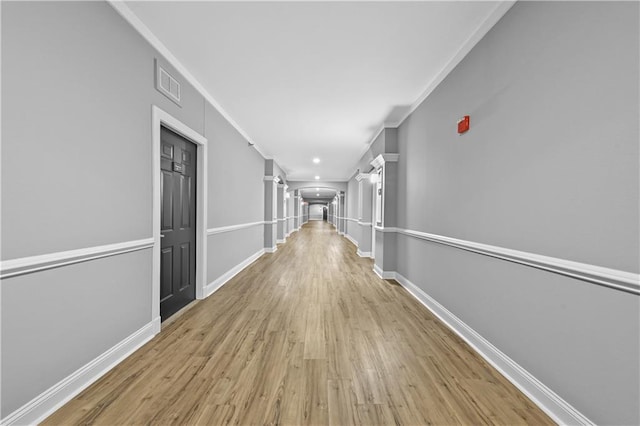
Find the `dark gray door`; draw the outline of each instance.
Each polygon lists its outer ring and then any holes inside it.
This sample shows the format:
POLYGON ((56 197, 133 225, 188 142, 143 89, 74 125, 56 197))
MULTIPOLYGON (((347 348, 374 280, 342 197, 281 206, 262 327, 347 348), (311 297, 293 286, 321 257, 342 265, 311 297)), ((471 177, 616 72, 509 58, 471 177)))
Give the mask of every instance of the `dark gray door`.
POLYGON ((161 133, 161 246, 160 305, 161 320, 164 320, 195 299, 196 240, 196 146, 172 131, 162 128, 161 133))

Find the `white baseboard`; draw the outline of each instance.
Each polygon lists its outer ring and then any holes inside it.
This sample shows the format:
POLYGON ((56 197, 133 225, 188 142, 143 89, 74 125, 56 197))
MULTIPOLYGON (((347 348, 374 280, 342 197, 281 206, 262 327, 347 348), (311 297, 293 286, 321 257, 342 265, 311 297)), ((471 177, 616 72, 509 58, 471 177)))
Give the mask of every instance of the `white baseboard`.
POLYGON ((277 246, 273 246, 275 247, 267 248, 264 249, 265 253, 275 253, 277 250, 277 246))
POLYGON ((352 243, 357 247, 358 247, 358 242, 352 236, 347 233, 344 236, 352 243))
POLYGON ((265 249, 260 249, 260 250, 247 258, 232 268, 216 279, 212 282, 205 286, 203 293, 203 298, 208 297, 220 288, 236 275, 260 257, 265 253, 265 249))
POLYGON ((282 244, 285 243, 286 239, 286 236, 285 239, 277 239, 276 243, 278 244, 282 244))
POLYGON ((374 264, 373 271, 382 279, 386 279, 384 280, 391 279, 396 279, 396 273, 392 271, 383 271, 378 265, 374 264))
POLYGON ((371 252, 363 252, 358 249, 357 251, 357 255, 361 257, 371 257, 371 252))
POLYGON ((109 371, 160 332, 160 318, 158 317, 141 328, 102 354, 33 399, 0 421, 2 425, 9 425, 38 424, 44 420, 62 406, 109 371))
POLYGON ((385 272, 382 274, 390 274, 410 293, 453 331, 464 340, 481 356, 527 396, 555 421, 559 424, 595 425, 591 421, 513 360, 499 350, 474 330, 405 277, 396 272, 385 272))

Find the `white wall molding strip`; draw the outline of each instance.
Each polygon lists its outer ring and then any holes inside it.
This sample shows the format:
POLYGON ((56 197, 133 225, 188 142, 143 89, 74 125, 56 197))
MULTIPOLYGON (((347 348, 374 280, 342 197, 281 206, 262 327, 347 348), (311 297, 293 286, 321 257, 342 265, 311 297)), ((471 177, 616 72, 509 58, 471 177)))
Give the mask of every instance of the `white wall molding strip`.
POLYGON ((480 254, 544 270, 599 285, 633 294, 640 295, 640 274, 632 273, 573 261, 546 256, 479 243, 422 232, 398 228, 394 228, 397 233, 445 245, 480 254))
POLYGON ((385 280, 390 279, 395 279, 396 277, 396 273, 392 271, 391 272, 387 271, 383 271, 378 265, 374 264, 373 270, 380 278, 385 280))
POLYGON ((284 239, 277 239, 276 242, 278 244, 282 244, 286 242, 286 238, 284 239))
POLYGON ((266 253, 275 253, 277 250, 277 246, 273 246, 275 247, 268 248, 268 247, 264 249, 266 253))
POLYGON ((358 219, 346 217, 344 219, 348 221, 355 222, 357 223, 358 221, 358 219))
POLYGON ((1 425, 36 424, 41 422, 63 405, 113 368, 160 332, 160 318, 158 317, 141 328, 102 354, 42 393, 20 408, 1 420, 1 425))
POLYGON ((595 425, 591 421, 513 360, 499 350, 483 337, 417 286, 399 273, 395 272, 386 272, 381 275, 393 274, 395 279, 412 295, 453 331, 464 340, 481 356, 526 395, 555 421, 559 424, 595 425))
POLYGON ((358 225, 365 226, 370 226, 368 227, 372 226, 372 223, 370 222, 365 222, 357 221, 358 225))
POLYGON ((14 259, 0 262, 0 278, 4 279, 26 274, 37 272, 101 258, 118 255, 135 251, 146 249, 153 247, 154 241, 153 237, 144 239, 137 240, 60 252, 14 259))
POLYGON ((347 233, 345 233, 345 237, 352 243, 356 246, 356 248, 358 247, 358 243, 356 239, 355 239, 350 235, 347 233))
POLYGON ((268 222, 262 221, 256 221, 258 222, 253 222, 241 224, 226 226, 214 228, 209 228, 207 231, 207 235, 212 235, 220 233, 229 232, 247 228, 264 224, 268 222))
POLYGON ((357 249, 357 252, 356 252, 359 257, 363 257, 370 258, 371 256, 371 252, 363 252, 359 250, 361 249, 357 249))
POLYGON ((235 276, 259 258, 265 253, 265 249, 261 249, 241 262, 207 285, 204 289, 203 299, 209 296, 218 290, 235 276))

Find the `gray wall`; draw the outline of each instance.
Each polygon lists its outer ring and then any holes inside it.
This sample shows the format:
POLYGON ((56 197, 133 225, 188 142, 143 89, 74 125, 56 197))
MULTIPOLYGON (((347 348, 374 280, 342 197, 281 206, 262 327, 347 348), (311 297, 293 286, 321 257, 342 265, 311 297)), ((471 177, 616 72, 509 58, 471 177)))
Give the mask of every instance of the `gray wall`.
MULTIPOLYGON (((263 221, 264 191, 263 174, 264 158, 253 148, 248 146, 247 142, 241 134, 222 117, 220 113, 205 101, 205 136, 208 140, 208 229, 212 228, 263 221)), ((262 249, 264 244, 263 225, 208 236, 208 254, 207 283, 210 283, 251 255, 262 249)))
MULTIPOLYGON (((638 273, 638 177, 639 55, 638 3, 594 3, 518 2, 398 129, 399 147, 398 227, 638 273), (467 113, 471 116, 471 130, 461 137, 456 134, 456 120, 467 113)), ((398 234, 397 270, 425 291, 592 420, 604 424, 639 424, 639 297, 629 294, 398 234)))
MULTIPOLYGON (((263 220, 263 158, 182 78, 160 58, 161 62, 182 83, 182 103, 179 107, 154 89, 154 59, 160 56, 108 4, 100 2, 2 3, 2 261, 152 237, 151 106, 156 105, 209 139, 209 161, 208 228, 263 220)), ((2 280, 2 395, 0 417, 5 417, 151 321, 151 250, 148 249, 2 280)), ((208 238, 209 283, 262 247, 262 228, 237 231, 208 238)))

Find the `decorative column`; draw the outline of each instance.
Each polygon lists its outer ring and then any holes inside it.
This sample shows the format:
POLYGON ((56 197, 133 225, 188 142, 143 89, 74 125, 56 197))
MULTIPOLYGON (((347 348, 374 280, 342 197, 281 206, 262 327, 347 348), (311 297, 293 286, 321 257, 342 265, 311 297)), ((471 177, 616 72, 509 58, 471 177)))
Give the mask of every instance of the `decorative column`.
POLYGON ((346 231, 346 225, 345 202, 345 192, 338 192, 338 231, 341 235, 345 235, 346 231))
POLYGON ((396 269, 396 236, 395 229, 397 225, 397 198, 398 162, 399 154, 386 153, 378 155, 370 164, 375 168, 372 173, 374 182, 374 215, 373 220, 375 232, 375 254, 374 271, 383 278, 392 278, 393 273, 396 269))
POLYGON ((281 183, 277 184, 276 197, 276 236, 278 244, 285 242, 284 202, 285 185, 281 183))
POLYGON ((277 195, 277 184, 278 178, 273 176, 264 176, 265 192, 265 204, 264 219, 265 223, 264 232, 264 247, 266 252, 274 253, 277 249, 276 237, 277 231, 276 199, 277 195))
POLYGON ((284 202, 285 220, 285 240, 293 231, 293 224, 292 203, 293 199, 291 197, 291 192, 286 192, 287 186, 285 186, 285 198, 284 202))
POLYGON ((360 173, 355 177, 359 184, 358 215, 358 225, 360 228, 360 240, 358 240, 358 247, 357 254, 362 257, 372 257, 372 211, 373 207, 372 202, 372 186, 369 174, 367 173, 360 173))
POLYGON ((302 224, 304 224, 308 222, 309 216, 309 204, 305 202, 301 202, 301 208, 302 224))
POLYGON ((301 205, 299 189, 294 191, 293 204, 293 216, 294 222, 293 226, 295 231, 299 230, 299 229, 301 225, 301 205))

